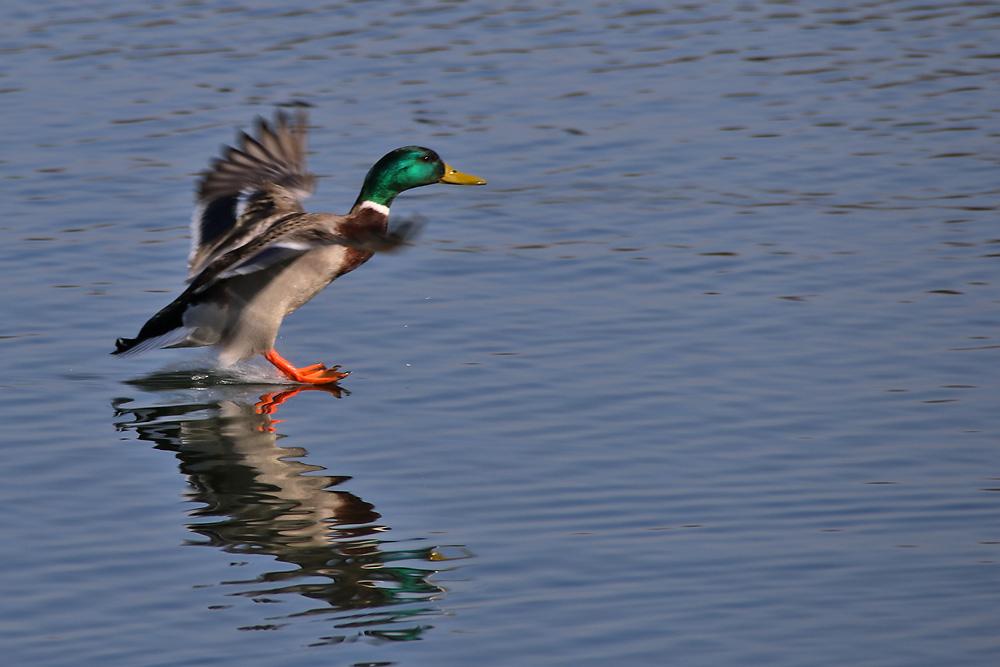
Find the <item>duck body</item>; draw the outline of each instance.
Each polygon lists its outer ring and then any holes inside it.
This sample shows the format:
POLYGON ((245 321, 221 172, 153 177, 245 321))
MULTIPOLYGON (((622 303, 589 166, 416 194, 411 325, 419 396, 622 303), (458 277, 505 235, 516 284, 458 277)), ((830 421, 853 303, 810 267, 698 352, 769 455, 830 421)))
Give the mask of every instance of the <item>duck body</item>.
POLYGON ((255 138, 243 133, 236 148, 228 148, 199 183, 198 204, 192 224, 189 285, 183 293, 147 321, 135 338, 118 338, 113 355, 130 354, 156 348, 217 346, 219 362, 226 367, 262 354, 290 380, 314 384, 333 382, 347 375, 319 364, 302 369, 295 368, 274 351, 274 342, 283 319, 314 297, 332 281, 368 261, 375 253, 394 249, 405 242, 413 228, 405 225, 393 234, 388 232, 389 207, 396 195, 407 189, 438 182, 468 185, 483 184, 483 180, 453 170, 431 149, 414 146, 399 148, 382 157, 369 171, 357 200, 348 214, 305 213, 300 201, 312 191, 314 177, 305 168, 305 114, 301 110, 293 117, 279 113, 273 127, 259 118, 255 138))

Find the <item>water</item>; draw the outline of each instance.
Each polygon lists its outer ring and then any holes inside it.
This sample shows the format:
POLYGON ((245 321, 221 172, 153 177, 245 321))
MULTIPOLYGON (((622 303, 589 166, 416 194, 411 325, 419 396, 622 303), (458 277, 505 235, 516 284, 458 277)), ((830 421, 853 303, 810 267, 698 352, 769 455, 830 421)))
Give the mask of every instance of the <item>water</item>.
POLYGON ((998 459, 997 163, 998 3, 692 3, 664 6, 614 2, 535 3, 347 2, 283 10, 272 3, 31 3, 5 2, 0 37, 0 171, 6 207, 0 219, 0 359, 5 451, 0 497, 6 509, 0 559, 0 635, 7 664, 622 665, 992 665, 998 651, 1000 465, 998 459), (310 389, 293 395, 260 365, 221 374, 197 353, 165 351, 123 361, 107 357, 116 336, 129 335, 182 287, 193 178, 239 126, 294 100, 311 104, 311 165, 321 177, 310 211, 345 210, 370 162, 398 144, 429 144, 457 168, 488 178, 487 188, 425 188, 399 197, 393 215, 427 218, 416 248, 374 261, 339 281, 284 323, 278 349, 295 363, 336 362, 353 371, 340 395, 310 389))

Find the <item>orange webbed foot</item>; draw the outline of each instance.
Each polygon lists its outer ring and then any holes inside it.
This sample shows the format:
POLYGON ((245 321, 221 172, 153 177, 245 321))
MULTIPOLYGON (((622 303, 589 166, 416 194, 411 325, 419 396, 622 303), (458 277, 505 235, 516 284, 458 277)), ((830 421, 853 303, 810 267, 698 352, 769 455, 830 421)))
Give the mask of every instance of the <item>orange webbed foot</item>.
POLYGON ((314 385, 322 385, 335 383, 348 376, 350 372, 342 372, 338 370, 340 365, 328 369, 323 363, 315 364, 301 368, 296 367, 282 357, 272 348, 262 355, 289 379, 295 382, 314 385))
POLYGON ((325 384, 334 383, 348 376, 350 372, 343 372, 339 371, 339 365, 328 368, 322 364, 318 364, 304 368, 297 369, 296 377, 289 376, 291 379, 308 384, 325 384))

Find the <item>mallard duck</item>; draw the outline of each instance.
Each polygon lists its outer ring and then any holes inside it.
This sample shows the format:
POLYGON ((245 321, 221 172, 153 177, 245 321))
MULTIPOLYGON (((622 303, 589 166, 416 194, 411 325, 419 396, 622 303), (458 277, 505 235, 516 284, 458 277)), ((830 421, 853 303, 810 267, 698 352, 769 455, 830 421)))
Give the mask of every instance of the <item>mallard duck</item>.
POLYGON ((306 167, 306 113, 300 109, 292 116, 279 111, 272 125, 258 117, 254 134, 240 133, 236 147, 226 147, 197 185, 197 205, 192 224, 192 247, 189 259, 189 285, 180 296, 148 320, 135 338, 118 338, 113 356, 160 348, 217 346, 219 361, 224 367, 262 355, 292 382, 327 385, 348 375, 320 364, 298 368, 279 355, 273 347, 282 319, 306 303, 336 278, 359 267, 377 252, 394 248, 407 239, 407 229, 389 234, 387 226, 390 206, 397 195, 408 189, 438 183, 481 186, 486 180, 453 170, 432 149, 416 146, 399 147, 384 156, 368 171, 357 199, 348 214, 306 213, 300 202, 313 191, 315 178, 306 167))

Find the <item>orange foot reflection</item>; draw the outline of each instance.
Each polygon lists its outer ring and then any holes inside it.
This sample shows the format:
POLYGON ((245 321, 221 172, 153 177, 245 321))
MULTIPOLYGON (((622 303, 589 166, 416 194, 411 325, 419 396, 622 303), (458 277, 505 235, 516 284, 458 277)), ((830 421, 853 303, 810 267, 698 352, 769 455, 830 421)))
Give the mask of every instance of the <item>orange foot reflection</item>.
MULTIPOLYGON (((303 391, 317 390, 324 391, 333 394, 337 399, 351 393, 336 384, 326 384, 324 385, 314 385, 297 387, 267 394, 261 396, 259 402, 255 404, 255 409, 257 414, 268 415, 272 415, 277 411, 278 407, 294 396, 303 391)), ((272 423, 278 423, 277 419, 272 423)))
POLYGON ((348 376, 350 372, 339 372, 340 365, 329 369, 322 363, 300 368, 294 366, 272 348, 263 353, 264 357, 289 379, 295 382, 311 385, 322 385, 335 383, 348 376))

